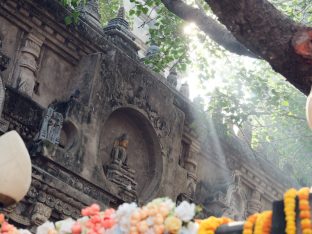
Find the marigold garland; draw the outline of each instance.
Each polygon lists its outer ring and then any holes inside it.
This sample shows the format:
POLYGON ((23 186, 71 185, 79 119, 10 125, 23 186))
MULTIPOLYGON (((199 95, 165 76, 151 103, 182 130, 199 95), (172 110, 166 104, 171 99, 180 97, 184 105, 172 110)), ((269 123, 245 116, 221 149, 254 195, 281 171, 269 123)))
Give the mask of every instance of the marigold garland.
POLYGON ((254 232, 254 234, 269 234, 271 230, 272 220, 272 211, 264 211, 258 215, 258 217, 256 221, 254 232))
POLYGON ((254 224, 255 224, 259 214, 257 213, 255 214, 254 214, 248 217, 245 223, 244 224, 243 230, 243 234, 252 234, 253 232, 254 224))
POLYGON ((300 221, 302 232, 304 234, 312 234, 311 213, 310 215, 309 193, 309 188, 303 188, 298 191, 299 207, 299 213, 300 221))
POLYGON ((199 231, 198 229, 198 234, 214 234, 217 228, 222 225, 224 224, 228 224, 228 223, 232 222, 232 220, 228 218, 220 217, 222 218, 217 218, 213 216, 201 221, 200 220, 199 231))
POLYGON ((263 232, 261 233, 265 234, 269 234, 271 233, 272 223, 272 219, 273 213, 272 211, 268 211, 265 215, 263 225, 263 232))
POLYGON ((284 208, 286 223, 286 231, 285 229, 286 234, 296 234, 296 216, 295 209, 296 203, 295 199, 297 194, 297 192, 294 188, 290 189, 284 194, 284 208))

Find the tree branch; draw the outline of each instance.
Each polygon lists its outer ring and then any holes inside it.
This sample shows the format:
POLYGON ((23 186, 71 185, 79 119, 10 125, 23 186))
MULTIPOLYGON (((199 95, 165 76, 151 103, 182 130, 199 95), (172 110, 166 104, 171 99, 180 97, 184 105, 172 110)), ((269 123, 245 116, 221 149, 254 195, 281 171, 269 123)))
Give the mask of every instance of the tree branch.
POLYGON ((283 75, 288 81, 305 94, 309 94, 312 83, 312 73, 311 56, 305 56, 312 54, 312 46, 309 41, 305 41, 303 46, 300 46, 300 41, 297 40, 305 34, 302 31, 311 36, 312 29, 298 24, 286 17, 280 12, 270 3, 266 0, 204 0, 208 3, 212 10, 218 17, 221 23, 225 25, 232 33, 238 41, 259 56, 269 62, 273 69, 283 75), (305 50, 299 50, 303 47, 305 50), (293 46, 297 47, 295 50, 293 46))
POLYGON ((182 19, 191 22, 193 22, 205 33, 214 41, 225 48, 227 50, 231 52, 235 53, 239 55, 243 55, 255 58, 260 58, 252 52, 247 49, 241 43, 237 41, 227 29, 212 18, 207 15, 201 9, 195 8, 185 3, 181 0, 162 0, 162 4, 163 3, 167 9, 182 19))

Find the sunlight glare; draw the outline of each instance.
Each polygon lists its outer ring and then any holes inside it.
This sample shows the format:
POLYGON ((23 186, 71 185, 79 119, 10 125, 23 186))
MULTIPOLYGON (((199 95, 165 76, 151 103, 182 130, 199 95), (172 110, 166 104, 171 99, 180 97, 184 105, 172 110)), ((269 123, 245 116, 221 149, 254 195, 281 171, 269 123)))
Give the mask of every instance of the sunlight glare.
POLYGON ((195 32, 197 28, 195 24, 196 23, 188 23, 184 28, 183 30, 184 34, 190 35, 194 33, 195 32))

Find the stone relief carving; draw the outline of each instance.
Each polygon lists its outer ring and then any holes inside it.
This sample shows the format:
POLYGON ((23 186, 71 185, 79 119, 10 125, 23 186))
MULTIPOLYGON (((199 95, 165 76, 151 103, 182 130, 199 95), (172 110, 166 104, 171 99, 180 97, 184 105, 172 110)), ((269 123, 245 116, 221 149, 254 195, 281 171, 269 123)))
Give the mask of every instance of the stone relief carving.
MULTIPOLYGON (((109 74, 108 73, 107 65, 104 58, 101 64, 101 72, 102 76, 107 76, 112 77, 104 79, 105 87, 106 99, 107 101, 113 109, 127 105, 134 105, 145 112, 147 116, 151 122, 158 136, 161 137, 169 136, 171 132, 170 126, 163 117, 159 116, 158 112, 150 105, 149 101, 149 96, 147 91, 148 87, 154 86, 154 81, 146 79, 141 79, 136 81, 136 83, 132 82, 130 78, 126 77, 120 81, 120 83, 109 74)), ((135 76, 135 73, 130 75, 135 76)))
POLYGON ((52 212, 52 209, 46 205, 40 202, 36 202, 38 203, 35 203, 34 208, 32 212, 31 221, 31 223, 37 226, 41 225, 42 224, 47 221, 50 217, 52 212))
MULTIPOLYGON (((58 166, 51 162, 46 162, 39 159, 38 159, 33 162, 45 171, 56 178, 74 188, 80 191, 81 191, 91 197, 102 202, 103 204, 107 204, 111 203, 116 204, 119 202, 117 198, 113 196, 106 191, 81 178, 76 175, 72 173, 61 170, 58 166)), ((40 172, 36 169, 36 165, 33 169, 33 173, 36 173, 40 174, 40 172)))
POLYGON ((261 195, 262 193, 257 188, 252 191, 250 199, 248 200, 247 207, 247 212, 248 216, 261 211, 262 207, 261 200, 261 195))
POLYGON ((215 215, 220 215, 225 216, 231 218, 235 220, 244 220, 247 214, 247 203, 246 205, 247 199, 246 192, 243 187, 241 180, 241 174, 238 170, 234 170, 230 182, 226 182, 222 184, 215 186, 211 190, 215 191, 212 195, 211 200, 207 204, 208 209, 212 210, 215 215))
POLYGON ((132 201, 137 200, 137 195, 136 191, 137 183, 134 178, 135 170, 129 168, 127 164, 127 149, 129 141, 127 134, 124 133, 115 140, 111 153, 111 160, 108 165, 104 165, 104 168, 107 179, 118 185, 121 189, 120 195, 124 200, 128 201, 132 201))
POLYGON ((36 134, 38 134, 40 127, 40 123, 42 119, 42 115, 44 110, 38 105, 32 101, 25 97, 20 95, 15 89, 8 87, 7 86, 5 94, 5 100, 4 107, 2 115, 2 118, 8 122, 9 124, 8 130, 16 130, 22 137, 26 143, 28 143, 33 140, 36 134))
POLYGON ((226 203, 228 207, 224 212, 223 215, 232 218, 236 220, 244 220, 246 216, 246 206, 247 206, 246 202, 247 198, 246 193, 243 189, 241 179, 241 173, 237 170, 235 170, 232 175, 232 181, 227 191, 226 198, 226 203))
POLYGON ((25 40, 25 44, 21 51, 20 60, 19 58, 18 64, 15 70, 15 76, 17 83, 17 87, 18 91, 26 95, 32 97, 34 89, 36 80, 36 73, 38 69, 37 60, 40 54, 44 39, 43 37, 37 34, 31 32, 27 36, 25 40))
POLYGON ((32 182, 31 187, 26 197, 26 199, 34 204, 34 210, 32 214, 31 220, 34 222, 40 222, 45 219, 50 217, 52 210, 54 209, 66 217, 70 217, 77 218, 80 216, 80 209, 87 205, 82 203, 77 199, 79 198, 74 198, 70 196, 65 192, 63 192, 52 187, 48 183, 41 181, 34 176, 32 182))
POLYGON ((63 115, 55 111, 54 110, 53 108, 49 107, 46 111, 39 135, 39 140, 44 140, 48 141, 53 144, 58 145, 60 140, 60 136, 63 123, 63 115))

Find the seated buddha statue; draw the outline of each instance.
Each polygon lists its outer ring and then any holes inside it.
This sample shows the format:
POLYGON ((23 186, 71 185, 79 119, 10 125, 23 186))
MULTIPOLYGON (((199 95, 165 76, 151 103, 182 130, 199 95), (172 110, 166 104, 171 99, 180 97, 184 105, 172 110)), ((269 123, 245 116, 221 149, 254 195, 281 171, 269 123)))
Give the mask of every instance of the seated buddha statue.
POLYGON ((128 141, 128 136, 127 134, 123 134, 115 140, 113 149, 112 150, 111 155, 112 163, 121 166, 127 166, 127 154, 126 149, 127 151, 129 140, 128 141))

